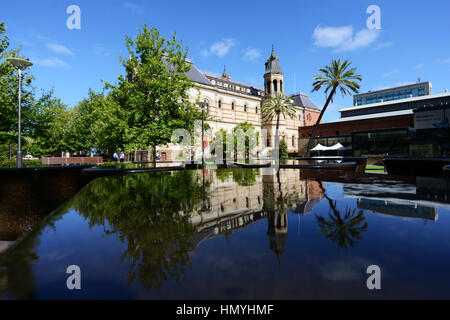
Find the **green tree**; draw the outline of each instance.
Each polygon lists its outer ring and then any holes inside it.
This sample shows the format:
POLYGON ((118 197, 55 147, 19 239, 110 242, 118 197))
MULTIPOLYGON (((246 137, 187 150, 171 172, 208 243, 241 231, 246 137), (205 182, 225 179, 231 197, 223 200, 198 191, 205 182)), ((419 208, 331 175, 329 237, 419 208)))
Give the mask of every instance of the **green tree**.
POLYGON ((236 134, 238 130, 242 130, 245 135, 246 133, 244 145, 245 153, 245 158, 248 158, 250 153, 254 151, 255 150, 250 150, 250 144, 251 144, 256 147, 258 143, 259 133, 260 132, 257 132, 252 124, 248 122, 243 122, 236 125, 233 129, 233 133, 235 134, 234 139, 234 151, 237 152, 237 147, 238 149, 237 142, 237 138, 236 134))
POLYGON ((324 86, 326 95, 330 91, 325 104, 313 128, 313 130, 309 140, 307 148, 305 152, 305 157, 309 157, 312 140, 315 136, 319 124, 330 102, 332 102, 334 96, 338 88, 343 96, 346 96, 347 94, 351 94, 350 90, 357 94, 360 87, 358 81, 362 80, 361 76, 355 73, 357 68, 350 68, 351 63, 346 60, 343 63, 340 59, 336 60, 332 59, 331 63, 323 68, 320 69, 321 75, 314 75, 315 82, 313 84, 313 88, 312 92, 318 91, 324 86))
POLYGON ((227 152, 231 152, 231 150, 227 150, 227 144, 226 146, 227 136, 227 132, 223 129, 222 128, 217 131, 216 132, 214 139, 211 143, 212 150, 211 153, 215 155, 217 150, 220 148, 220 144, 222 144, 223 158, 224 159, 226 159, 226 156, 227 152))
MULTIPOLYGON (((60 151, 70 150, 70 142, 68 132, 70 125, 71 114, 66 105, 63 104, 61 100, 55 97, 53 90, 47 91, 43 90, 39 97, 36 93, 36 89, 32 85, 33 77, 28 68, 22 74, 22 88, 21 111, 22 124, 21 133, 23 149, 37 156, 52 155, 60 151)), ((0 148, 4 152, 8 149, 16 149, 18 133, 18 77, 16 68, 5 60, 9 57, 20 57, 20 49, 9 49, 9 40, 6 34, 6 28, 3 22, 0 22, 0 135, 0 145, 9 145, 10 148, 0 148)))
POLYGON ((278 135, 279 127, 280 115, 283 115, 285 119, 290 118, 292 119, 296 117, 296 111, 297 107, 292 104, 292 99, 288 97, 281 93, 278 93, 265 103, 262 108, 262 116, 265 121, 271 121, 276 118, 275 146, 277 149, 278 147, 279 139, 278 135))
POLYGON ((73 118, 73 113, 60 99, 53 96, 53 91, 43 92, 41 97, 33 104, 32 113, 28 121, 29 125, 26 125, 28 135, 31 139, 31 143, 26 148, 28 153, 30 153, 34 156, 56 156, 65 151, 73 151, 73 144, 70 135, 71 122, 73 118))
POLYGON ((285 140, 281 140, 279 146, 279 158, 282 159, 287 159, 288 157, 288 151, 287 142, 286 144, 285 140))
MULTIPOLYGON (((163 38, 156 28, 148 29, 146 25, 143 25, 135 40, 127 36, 126 43, 129 57, 121 61, 126 70, 126 77, 119 76, 117 85, 107 84, 106 88, 111 90, 113 103, 106 104, 105 116, 112 121, 119 122, 110 130, 115 130, 122 136, 119 140, 126 152, 152 147, 154 160, 156 156, 156 146, 169 143, 173 130, 183 128, 193 132, 194 121, 201 118, 199 108, 189 100, 188 90, 193 87, 192 81, 185 75, 191 66, 186 60, 187 50, 182 50, 181 42, 177 41, 174 33, 171 40, 163 38)), ((110 131, 109 134, 116 135, 110 131)))
MULTIPOLYGON (((17 110, 18 98, 18 79, 17 72, 13 65, 5 60, 9 57, 19 57, 19 49, 9 49, 9 39, 6 34, 6 27, 4 23, 0 21, 0 144, 7 144, 9 145, 17 143, 18 129, 18 114, 17 110)), ((33 78, 30 74, 29 70, 25 70, 22 74, 22 116, 23 130, 22 143, 25 144, 27 135, 29 128, 27 124, 27 119, 30 119, 30 115, 33 105, 33 94, 31 84, 33 78)))

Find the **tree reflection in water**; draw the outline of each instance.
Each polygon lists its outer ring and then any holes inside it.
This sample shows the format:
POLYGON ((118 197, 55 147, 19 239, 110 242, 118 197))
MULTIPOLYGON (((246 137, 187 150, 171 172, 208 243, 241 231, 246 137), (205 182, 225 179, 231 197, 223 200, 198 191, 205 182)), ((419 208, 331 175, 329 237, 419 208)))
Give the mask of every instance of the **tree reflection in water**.
POLYGON ((341 212, 337 209, 336 202, 331 199, 326 193, 321 183, 319 184, 324 193, 324 197, 328 200, 331 213, 330 211, 328 215, 329 220, 316 214, 316 218, 319 225, 318 231, 333 242, 337 242, 339 248, 346 248, 349 246, 353 248, 355 244, 355 240, 362 240, 362 233, 367 231, 368 224, 365 220, 364 214, 362 210, 359 210, 357 214, 355 207, 353 209, 346 207, 344 216, 342 216, 341 212))
POLYGON ((159 288, 164 281, 175 277, 178 283, 191 264, 189 252, 196 248, 188 239, 196 233, 196 227, 190 223, 189 216, 202 202, 202 184, 195 171, 181 171, 170 173, 121 175, 103 178, 95 181, 81 192, 73 201, 72 206, 88 219, 90 226, 99 225, 104 226, 106 234, 119 234, 121 241, 126 242, 128 246, 127 250, 122 254, 122 262, 129 259, 130 265, 128 276, 130 284, 137 278, 149 291, 154 288, 159 288), (112 228, 106 231, 107 226, 112 228))

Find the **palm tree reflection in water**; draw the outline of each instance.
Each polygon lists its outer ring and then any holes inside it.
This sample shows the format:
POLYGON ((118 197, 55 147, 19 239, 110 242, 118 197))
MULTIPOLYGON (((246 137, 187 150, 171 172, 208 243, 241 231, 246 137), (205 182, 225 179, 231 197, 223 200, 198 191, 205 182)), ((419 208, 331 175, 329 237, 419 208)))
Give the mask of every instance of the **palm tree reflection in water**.
POLYGON ((359 210, 357 213, 355 208, 352 209, 347 207, 343 216, 336 206, 336 201, 333 201, 326 193, 321 182, 319 184, 323 191, 324 197, 328 200, 331 213, 330 211, 328 214, 328 219, 325 218, 316 214, 316 218, 319 225, 318 231, 333 242, 337 242, 339 248, 346 248, 349 246, 353 248, 355 244, 356 240, 362 240, 361 234, 367 230, 368 225, 365 219, 363 211, 359 210))

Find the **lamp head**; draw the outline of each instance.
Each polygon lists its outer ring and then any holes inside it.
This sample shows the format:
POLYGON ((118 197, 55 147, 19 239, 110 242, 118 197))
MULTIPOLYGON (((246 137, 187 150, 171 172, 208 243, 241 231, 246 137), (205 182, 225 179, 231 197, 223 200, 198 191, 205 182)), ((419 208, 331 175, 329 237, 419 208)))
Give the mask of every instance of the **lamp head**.
POLYGON ((21 70, 23 70, 33 65, 29 60, 20 58, 7 58, 7 61, 11 63, 12 65, 21 70))

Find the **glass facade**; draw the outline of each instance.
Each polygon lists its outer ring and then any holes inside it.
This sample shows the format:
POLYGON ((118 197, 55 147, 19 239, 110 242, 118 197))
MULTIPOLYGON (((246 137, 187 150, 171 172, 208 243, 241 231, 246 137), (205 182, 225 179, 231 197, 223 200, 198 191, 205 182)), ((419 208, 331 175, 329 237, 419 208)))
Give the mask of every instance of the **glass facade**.
POLYGON ((401 156, 407 156, 409 151, 407 139, 408 135, 408 129, 379 130, 375 131, 359 132, 352 133, 352 138, 353 152, 354 156, 359 156, 371 154, 372 155, 401 156))
POLYGON ((409 155, 417 157, 435 157, 450 158, 450 128, 434 128, 432 129, 421 129, 417 130, 411 129, 408 134, 409 146, 409 155))
POLYGON ((359 97, 355 97, 355 101, 356 105, 362 105, 376 103, 385 102, 395 100, 408 98, 422 96, 426 95, 426 84, 422 85, 424 86, 413 88, 393 91, 382 93, 384 92, 376 92, 372 95, 368 95, 359 97))

